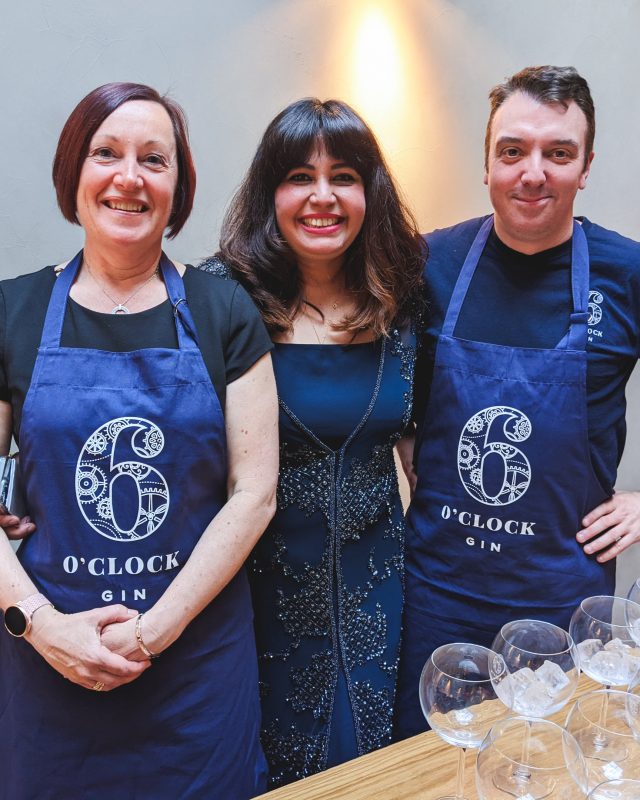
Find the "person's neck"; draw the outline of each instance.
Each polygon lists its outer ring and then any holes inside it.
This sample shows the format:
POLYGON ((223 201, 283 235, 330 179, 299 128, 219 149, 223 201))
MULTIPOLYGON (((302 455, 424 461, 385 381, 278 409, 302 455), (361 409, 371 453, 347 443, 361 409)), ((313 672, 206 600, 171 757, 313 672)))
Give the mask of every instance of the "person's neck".
POLYGON ((302 294, 305 300, 321 307, 324 303, 331 302, 341 297, 346 293, 343 259, 333 261, 308 264, 299 263, 298 267, 301 278, 302 294))
POLYGON ((542 235, 534 238, 523 238, 515 234, 511 233, 503 226, 498 218, 494 216, 494 226, 495 232, 499 240, 506 246, 515 251, 524 255, 533 255, 548 250, 564 243, 571 239, 573 232, 573 218, 569 219, 568 222, 552 234, 546 236, 542 235))
POLYGON ((134 283, 145 279, 157 269, 161 255, 161 248, 156 247, 143 249, 135 249, 128 246, 110 248, 108 252, 87 242, 84 247, 83 254, 84 261, 89 264, 93 274, 104 281, 118 283, 134 283))

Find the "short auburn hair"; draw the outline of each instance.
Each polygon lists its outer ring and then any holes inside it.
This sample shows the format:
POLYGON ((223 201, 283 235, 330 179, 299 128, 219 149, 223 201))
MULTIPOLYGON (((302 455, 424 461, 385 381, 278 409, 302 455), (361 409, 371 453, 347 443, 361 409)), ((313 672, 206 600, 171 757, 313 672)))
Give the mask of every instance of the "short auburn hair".
POLYGON ((65 219, 74 224, 79 224, 77 217, 77 193, 81 171, 93 136, 107 117, 127 101, 141 100, 158 103, 165 109, 171 120, 176 143, 178 174, 171 213, 168 222, 168 238, 175 238, 186 222, 192 209, 196 185, 196 174, 189 142, 186 116, 179 104, 146 85, 134 83, 114 82, 98 87, 85 96, 75 108, 67 120, 60 135, 53 163, 52 176, 59 206, 65 219))

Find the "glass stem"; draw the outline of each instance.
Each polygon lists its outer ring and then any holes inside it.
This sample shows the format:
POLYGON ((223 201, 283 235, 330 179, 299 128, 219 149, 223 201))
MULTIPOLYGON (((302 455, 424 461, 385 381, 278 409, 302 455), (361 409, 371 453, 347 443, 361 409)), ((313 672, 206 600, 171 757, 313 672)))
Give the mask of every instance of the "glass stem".
POLYGON ((531 773, 528 764, 531 727, 531 722, 526 720, 522 745, 522 749, 521 764, 514 770, 514 776, 518 782, 528 782, 531 778, 531 773))
MULTIPOLYGON (((609 697, 607 693, 605 693, 602 698, 598 723, 598 730, 594 738, 594 744, 596 748, 604 748, 607 743, 607 738, 604 732, 606 725, 608 710, 608 703, 609 697)), ((604 688, 608 689, 611 687, 607 686, 604 688)))
POLYGON ((465 800, 464 795, 465 760, 466 748, 459 748, 458 764, 456 785, 455 800, 465 800))

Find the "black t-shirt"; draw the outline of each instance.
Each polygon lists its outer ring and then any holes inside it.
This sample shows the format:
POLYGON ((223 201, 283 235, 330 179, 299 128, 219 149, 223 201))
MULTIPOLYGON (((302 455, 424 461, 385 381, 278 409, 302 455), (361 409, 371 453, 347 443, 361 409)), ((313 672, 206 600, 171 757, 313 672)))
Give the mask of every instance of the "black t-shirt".
MULTIPOLYGON (((258 312, 244 289, 235 281, 225 280, 188 266, 183 278, 187 301, 195 322, 200 350, 223 410, 225 406, 226 386, 247 371, 258 359, 273 347, 258 312)), ((55 280, 54 267, 47 267, 37 272, 0 282, 0 400, 12 402, 14 435, 18 439, 23 403, 30 384, 49 299, 55 280)), ((173 311, 169 300, 142 312, 125 315, 104 314, 87 309, 69 298, 63 326, 61 345, 65 347, 91 348, 115 352, 123 352, 146 348, 178 348, 173 311)))
MULTIPOLYGON (((625 386, 640 354, 640 244, 595 224, 584 218, 581 223, 589 246, 590 280, 587 356, 587 405, 589 444, 594 469, 606 491, 611 491, 625 443, 625 386)), ((454 331, 455 336, 464 339, 518 347, 554 348, 567 332, 572 308, 571 285, 571 241, 534 255, 526 255, 510 249, 492 231, 473 276, 454 331)), ((419 424, 425 412, 437 342, 455 283, 468 251, 484 219, 478 218, 428 234, 429 256, 425 270, 426 295, 429 306, 416 382, 416 420, 419 424)))
POLYGON ((531 255, 522 254, 506 246, 492 230, 465 298, 455 332, 457 337, 490 343, 529 348, 554 348, 565 334, 572 309, 571 280, 571 266, 572 244, 571 239, 556 247, 531 255), (531 294, 535 288, 535 301, 531 294))

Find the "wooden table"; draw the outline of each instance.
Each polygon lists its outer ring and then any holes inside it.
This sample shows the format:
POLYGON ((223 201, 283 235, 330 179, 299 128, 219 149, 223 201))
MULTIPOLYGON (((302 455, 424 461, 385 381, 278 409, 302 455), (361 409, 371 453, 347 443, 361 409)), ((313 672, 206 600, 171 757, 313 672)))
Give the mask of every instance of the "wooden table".
MULTIPOLYGON (((457 748, 447 744, 436 734, 430 731, 358 758, 339 766, 260 796, 264 800, 434 800, 443 794, 454 794, 458 752, 457 748)), ((465 789, 468 798, 477 798, 475 783, 475 770, 476 750, 469 750, 466 755, 465 772, 465 789)), ((587 691, 603 688, 583 674, 572 702, 587 691)), ((567 707, 549 718, 563 725, 568 712, 567 707)))

